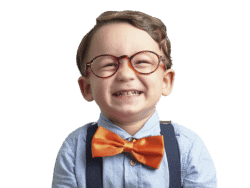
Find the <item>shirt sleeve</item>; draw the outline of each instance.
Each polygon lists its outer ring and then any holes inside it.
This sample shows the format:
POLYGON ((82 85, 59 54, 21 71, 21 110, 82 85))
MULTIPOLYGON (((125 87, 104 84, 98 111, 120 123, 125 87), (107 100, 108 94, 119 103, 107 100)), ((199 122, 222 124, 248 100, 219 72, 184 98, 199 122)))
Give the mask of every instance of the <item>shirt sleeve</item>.
POLYGON ((77 188, 77 184, 75 174, 75 154, 67 141, 65 141, 59 151, 56 161, 54 171, 52 186, 52 188, 77 188))
POLYGON ((192 143, 191 148, 187 157, 186 165, 186 174, 183 180, 183 187, 186 188, 217 188, 217 184, 216 173, 214 165, 212 160, 206 147, 201 139, 197 134, 196 136, 192 143))

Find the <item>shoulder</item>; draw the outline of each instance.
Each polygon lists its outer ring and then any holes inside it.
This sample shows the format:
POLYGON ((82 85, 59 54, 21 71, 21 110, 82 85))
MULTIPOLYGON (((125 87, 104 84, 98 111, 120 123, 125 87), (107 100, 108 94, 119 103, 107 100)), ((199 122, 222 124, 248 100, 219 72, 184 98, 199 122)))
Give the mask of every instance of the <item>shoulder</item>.
POLYGON ((181 162, 181 168, 182 174, 184 178, 184 185, 188 187, 192 185, 192 186, 197 185, 208 185, 212 187, 216 187, 216 174, 214 165, 211 157, 204 143, 200 137, 196 133, 185 127, 172 122, 172 124, 175 130, 175 134, 178 142, 180 152, 181 162))
POLYGON ((173 125, 175 132, 176 137, 182 137, 187 140, 187 141, 192 142, 198 137, 199 137, 195 132, 183 126, 173 122, 170 123, 173 125))
POLYGON ((85 144, 86 143, 87 129, 92 125, 96 123, 97 122, 92 122, 90 123, 89 123, 83 126, 78 128, 68 135, 69 136, 65 139, 65 143, 66 141, 72 149, 73 150, 74 150, 76 145, 80 143, 83 144, 85 144))
POLYGON ((201 152, 205 146, 201 138, 193 131, 183 126, 176 123, 172 122, 172 124, 174 128, 176 137, 178 142, 181 158, 181 162, 183 166, 184 169, 183 170, 185 169, 188 162, 191 158, 195 157, 195 155, 199 156, 199 152, 201 152))
POLYGON ((94 123, 89 123, 77 129, 68 135, 68 136, 63 143, 58 153, 55 165, 53 179, 52 187, 62 185, 72 185, 69 187, 77 187, 76 174, 79 170, 79 168, 82 174, 84 167, 84 165, 85 161, 83 160, 85 157, 85 149, 86 141, 87 129, 94 123))
POLYGON ((204 147, 204 144, 202 140, 199 136, 198 134, 191 130, 183 126, 176 123, 172 122, 172 124, 174 128, 176 137, 179 145, 180 153, 181 153, 183 157, 187 158, 188 156, 186 155, 190 154, 190 151, 195 149, 195 145, 196 146, 204 147))

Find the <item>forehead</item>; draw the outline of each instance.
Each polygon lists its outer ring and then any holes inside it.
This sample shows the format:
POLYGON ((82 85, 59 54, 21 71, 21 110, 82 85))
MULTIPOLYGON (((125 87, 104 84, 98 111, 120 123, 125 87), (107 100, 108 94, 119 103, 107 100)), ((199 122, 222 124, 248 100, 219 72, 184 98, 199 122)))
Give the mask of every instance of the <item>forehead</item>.
POLYGON ((159 46, 147 32, 135 27, 128 23, 114 23, 102 26, 93 36, 90 47, 89 51, 89 55, 91 59, 98 55, 105 54, 111 54, 116 56, 127 55, 131 56, 135 53, 140 51, 147 50, 153 51, 160 54, 159 46))

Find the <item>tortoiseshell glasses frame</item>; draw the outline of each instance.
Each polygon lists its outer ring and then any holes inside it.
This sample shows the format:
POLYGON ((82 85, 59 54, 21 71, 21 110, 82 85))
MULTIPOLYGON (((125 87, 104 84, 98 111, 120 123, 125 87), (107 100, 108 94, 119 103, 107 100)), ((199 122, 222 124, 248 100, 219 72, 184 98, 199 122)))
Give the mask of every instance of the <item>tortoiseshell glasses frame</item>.
POLYGON ((87 72, 88 68, 90 68, 92 72, 96 77, 103 78, 108 78, 112 76, 116 73, 119 68, 120 60, 125 58, 129 60, 130 67, 138 74, 147 75, 151 74, 157 70, 159 66, 161 61, 164 63, 163 68, 166 69, 166 59, 164 59, 164 57, 159 55, 156 53, 152 51, 141 51, 139 52, 138 52, 129 57, 127 55, 123 55, 119 57, 114 56, 109 54, 105 54, 99 55, 92 59, 90 62, 86 63, 86 67, 84 72, 83 75, 85 77, 87 76, 87 72), (142 73, 138 71, 134 68, 132 63, 131 63, 134 57, 139 54, 144 53, 146 52, 147 54, 148 52, 153 54, 157 56, 158 60, 158 63, 155 69, 151 71, 146 73, 142 73), (106 56, 114 58, 118 63, 117 66, 116 70, 110 75, 105 77, 98 76, 93 70, 91 67, 92 63, 93 65, 94 60, 102 56, 106 56))

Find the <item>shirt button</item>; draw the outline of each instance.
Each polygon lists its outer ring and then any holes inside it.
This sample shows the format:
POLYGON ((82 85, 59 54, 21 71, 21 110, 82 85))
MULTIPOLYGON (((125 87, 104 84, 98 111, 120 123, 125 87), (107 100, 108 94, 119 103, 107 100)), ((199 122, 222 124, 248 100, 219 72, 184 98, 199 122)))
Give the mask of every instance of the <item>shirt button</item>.
POLYGON ((136 164, 136 161, 132 159, 130 162, 130 165, 133 166, 136 164))

